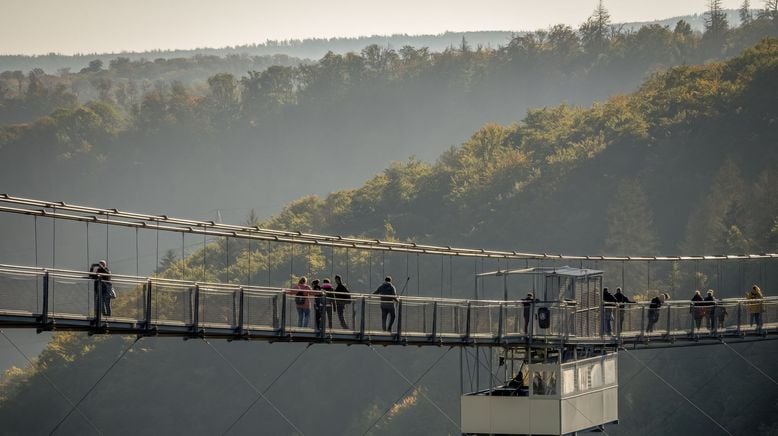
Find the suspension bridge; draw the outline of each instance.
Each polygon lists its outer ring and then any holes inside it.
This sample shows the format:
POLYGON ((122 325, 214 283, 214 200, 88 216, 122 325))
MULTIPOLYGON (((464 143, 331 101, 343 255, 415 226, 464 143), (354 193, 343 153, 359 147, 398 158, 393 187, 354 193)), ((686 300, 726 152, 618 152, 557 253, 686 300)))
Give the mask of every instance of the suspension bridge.
MULTIPOLYGON (((31 217, 35 222, 35 265, 0 264, 0 327, 126 335, 316 343, 454 347, 484 347, 502 350, 504 359, 517 359, 528 365, 522 378, 512 389, 507 385, 463 396, 462 432, 529 432, 539 434, 558 434, 617 421, 613 400, 617 394, 615 356, 619 350, 652 347, 679 347, 777 339, 778 335, 778 297, 717 299, 709 306, 667 298, 659 306, 648 301, 633 303, 610 303, 602 300, 604 271, 583 266, 583 262, 618 263, 623 264, 636 262, 657 263, 760 261, 763 279, 767 263, 778 259, 776 253, 684 256, 585 256, 465 248, 305 233, 176 218, 1 195, 0 214, 31 217), (81 222, 95 226, 135 228, 137 257, 138 232, 168 232, 203 236, 203 279, 206 271, 206 237, 313 247, 453 258, 503 260, 506 268, 474 274, 474 299, 400 295, 389 299, 371 292, 352 292, 345 298, 320 292, 300 293, 291 286, 295 277, 294 258, 290 259, 290 286, 264 286, 248 283, 230 283, 152 276, 113 274, 109 277, 54 266, 56 243, 51 243, 51 265, 38 265, 38 220, 50 220, 54 239, 58 222, 81 222), (546 408, 544 414, 564 414, 565 407, 577 410, 554 426, 515 429, 514 422, 492 418, 498 396, 525 397, 527 411, 539 400, 552 400, 558 409, 546 408), (507 280, 512 277, 531 277, 533 298, 509 299, 507 280), (503 299, 481 299, 487 279, 502 279, 503 299), (117 295, 110 315, 103 310, 105 294, 97 291, 108 278, 117 295), (301 322, 296 309, 301 306, 314 308, 318 315, 313 325, 301 322), (386 325, 384 311, 390 305, 397 321, 386 325), (526 263, 523 268, 508 268, 510 260, 526 263), (599 411, 580 412, 579 408, 590 407, 593 400, 599 411)), ((506 381, 519 376, 511 365, 511 375, 506 371, 506 381)))

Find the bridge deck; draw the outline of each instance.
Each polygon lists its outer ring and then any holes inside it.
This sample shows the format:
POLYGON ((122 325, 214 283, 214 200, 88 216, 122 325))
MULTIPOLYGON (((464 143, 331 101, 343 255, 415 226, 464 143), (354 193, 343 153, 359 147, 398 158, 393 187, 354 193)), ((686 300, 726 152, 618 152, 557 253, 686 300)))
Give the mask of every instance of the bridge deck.
POLYGON ((397 318, 389 331, 383 331, 380 296, 354 293, 349 300, 328 299, 321 316, 325 321, 322 329, 316 329, 316 307, 325 301, 314 295, 304 296, 311 318, 308 326, 300 326, 295 298, 297 290, 215 283, 199 283, 147 277, 113 276, 112 283, 119 297, 112 302, 112 316, 104 316, 97 308, 102 304, 95 292, 95 281, 83 272, 5 265, 0 265, 0 326, 44 330, 70 330, 104 334, 129 334, 326 343, 445 346, 506 346, 530 344, 536 347, 578 343, 614 347, 621 345, 648 346, 682 345, 734 340, 778 339, 778 299, 767 298, 755 304, 753 300, 727 299, 702 313, 685 301, 669 302, 653 314, 647 304, 639 303, 600 309, 599 314, 578 310, 574 302, 537 302, 527 305, 520 301, 495 301, 413 297, 400 297, 394 305, 397 318), (541 308, 550 312, 549 325, 540 325, 536 315, 541 308), (593 331, 588 324, 596 321, 598 336, 581 336, 575 332, 593 331), (600 321, 610 315, 613 334, 604 334, 605 324, 600 321), (343 325, 338 314, 338 306, 343 308, 343 325), (649 317, 656 320, 649 331, 649 317), (762 320, 753 320, 758 312, 762 320))

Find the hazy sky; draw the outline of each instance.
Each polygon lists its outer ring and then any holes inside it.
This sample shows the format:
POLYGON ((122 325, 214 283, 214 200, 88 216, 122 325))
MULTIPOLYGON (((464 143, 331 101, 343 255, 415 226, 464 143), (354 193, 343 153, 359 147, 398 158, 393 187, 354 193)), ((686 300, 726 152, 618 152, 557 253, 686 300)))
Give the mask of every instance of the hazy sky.
MULTIPOLYGON (((597 4, 595 0, 302 0, 38 0, 2 0, 0 11, 0 54, 84 53, 227 46, 263 42, 268 39, 350 36, 399 33, 420 34, 440 33, 445 31, 500 30, 533 30, 561 22, 576 26, 585 20, 597 4)), ((606 0, 605 5, 616 22, 651 20, 704 11, 707 0, 606 0)), ((736 8, 743 0, 722 0, 725 8, 736 8)), ((763 2, 751 0, 753 7, 761 7, 763 2)))

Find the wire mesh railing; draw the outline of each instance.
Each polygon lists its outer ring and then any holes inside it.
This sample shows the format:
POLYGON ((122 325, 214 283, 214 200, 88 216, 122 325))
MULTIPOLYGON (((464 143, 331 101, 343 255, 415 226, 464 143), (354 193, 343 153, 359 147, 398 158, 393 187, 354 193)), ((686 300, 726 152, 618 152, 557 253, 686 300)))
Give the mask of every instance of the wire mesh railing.
POLYGON ((723 299, 708 305, 695 305, 685 301, 667 301, 658 308, 646 303, 607 304, 597 308, 581 308, 573 301, 552 302, 523 300, 517 301, 471 300, 398 296, 394 298, 380 295, 353 293, 347 298, 334 298, 322 292, 228 284, 190 282, 163 278, 122 276, 100 277, 85 272, 0 265, 0 316, 26 316, 38 320, 58 319, 87 321, 93 324, 103 322, 126 322, 140 329, 156 326, 173 326, 196 334, 205 330, 251 335, 255 331, 281 336, 302 335, 328 337, 340 335, 363 339, 380 336, 403 340, 470 340, 500 343, 508 338, 566 340, 597 338, 601 340, 667 338, 778 333, 778 299, 771 297, 757 300, 741 299, 723 299), (108 289, 117 295, 115 299, 110 297, 108 289))

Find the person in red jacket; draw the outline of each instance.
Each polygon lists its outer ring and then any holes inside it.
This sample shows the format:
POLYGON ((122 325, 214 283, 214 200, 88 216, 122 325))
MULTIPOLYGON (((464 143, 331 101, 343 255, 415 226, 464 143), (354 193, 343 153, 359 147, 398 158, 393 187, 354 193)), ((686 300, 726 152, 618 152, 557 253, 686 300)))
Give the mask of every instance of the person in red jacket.
POLYGON ((294 300, 296 305, 298 316, 298 327, 308 327, 310 319, 310 301, 311 289, 307 284, 307 278, 303 276, 298 281, 298 283, 293 290, 289 291, 288 293, 294 296, 294 300))

